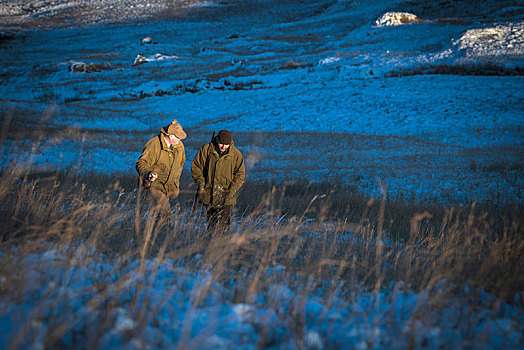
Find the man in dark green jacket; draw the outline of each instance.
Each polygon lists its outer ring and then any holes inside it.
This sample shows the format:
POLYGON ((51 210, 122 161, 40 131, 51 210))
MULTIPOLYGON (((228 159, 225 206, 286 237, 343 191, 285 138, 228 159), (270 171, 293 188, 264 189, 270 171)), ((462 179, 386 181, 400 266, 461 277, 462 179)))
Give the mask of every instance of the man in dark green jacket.
POLYGON ((136 169, 139 175, 139 182, 151 195, 155 201, 157 207, 164 214, 168 213, 170 209, 169 199, 178 197, 179 191, 179 182, 183 167, 186 160, 184 146, 181 140, 187 136, 182 127, 175 119, 172 123, 162 128, 160 134, 154 137, 147 142, 141 155, 136 164, 136 169))
POLYGON ((231 210, 236 203, 236 194, 244 182, 245 176, 245 169, 243 157, 241 153, 234 145, 231 132, 227 130, 221 130, 215 138, 210 143, 203 145, 193 160, 191 167, 191 174, 199 189, 199 199, 206 206, 207 210, 208 230, 213 233, 221 233, 225 234, 229 233, 231 210))

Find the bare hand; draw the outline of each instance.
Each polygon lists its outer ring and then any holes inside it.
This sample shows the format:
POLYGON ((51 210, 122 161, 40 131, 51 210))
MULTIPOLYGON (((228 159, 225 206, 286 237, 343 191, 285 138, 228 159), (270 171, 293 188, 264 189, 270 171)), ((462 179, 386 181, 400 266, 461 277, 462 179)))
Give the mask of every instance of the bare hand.
POLYGON ((148 176, 149 181, 154 182, 157 178, 157 174, 154 172, 150 172, 148 176))

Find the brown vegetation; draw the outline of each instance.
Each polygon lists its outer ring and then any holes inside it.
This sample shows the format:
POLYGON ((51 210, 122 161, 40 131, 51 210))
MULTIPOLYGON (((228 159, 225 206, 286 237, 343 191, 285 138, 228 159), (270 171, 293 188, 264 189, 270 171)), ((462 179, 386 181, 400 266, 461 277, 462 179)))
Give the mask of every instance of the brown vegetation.
MULTIPOLYGON (((299 292, 298 299, 316 293, 328 306, 333 295, 341 293, 349 298, 360 293, 377 293, 401 282, 404 289, 429 293, 430 304, 420 306, 414 319, 427 317, 444 309, 453 300, 474 311, 476 303, 486 303, 486 292, 493 298, 487 302, 496 311, 502 301, 522 305, 524 253, 522 217, 495 217, 476 208, 449 208, 436 213, 421 210, 402 220, 406 226, 389 227, 386 218, 407 215, 398 205, 390 206, 383 200, 368 200, 354 206, 361 216, 333 216, 329 205, 334 193, 315 193, 315 188, 272 187, 251 207, 241 203, 230 236, 209 236, 201 214, 194 220, 189 219, 190 189, 180 199, 180 206, 167 221, 159 220, 147 204, 143 207, 144 194, 136 190, 128 191, 118 182, 94 183, 92 179, 53 175, 33 177, 13 170, 3 172, 0 188, 0 261, 2 281, 0 291, 3 300, 21 303, 50 297, 38 293, 49 281, 34 280, 31 276, 45 269, 55 269, 56 286, 45 288, 55 304, 61 305, 59 289, 69 283, 70 274, 77 268, 88 268, 91 281, 82 292, 84 303, 97 315, 95 323, 86 325, 97 330, 89 345, 96 347, 105 327, 112 324, 115 310, 122 308, 132 310, 138 321, 146 314, 155 316, 159 306, 147 299, 148 281, 154 281, 159 264, 173 271, 208 271, 209 282, 190 292, 195 306, 206 305, 216 283, 225 286, 220 298, 225 301, 250 305, 262 294, 278 309, 278 296, 268 287, 283 280, 299 292), (51 251, 55 258, 32 267, 25 262, 28 257, 51 251), (98 270, 96 263, 110 264, 108 271, 98 270), (406 232, 392 234, 392 228, 406 232), (269 273, 276 268, 282 273, 269 273)), ((61 338, 73 332, 76 319, 88 317, 77 311, 54 312, 43 306, 28 318, 14 339, 13 348, 22 343, 35 318, 48 323, 44 344, 49 347, 60 346, 61 338)), ((298 303, 290 315, 283 315, 298 347, 304 340, 303 304, 298 303)), ((248 183, 245 192, 251 195, 243 201, 253 202, 258 194, 248 183)), ((265 329, 260 329, 260 346, 272 345, 270 339, 264 340, 265 329)), ((180 343, 190 342, 181 335, 180 343)))

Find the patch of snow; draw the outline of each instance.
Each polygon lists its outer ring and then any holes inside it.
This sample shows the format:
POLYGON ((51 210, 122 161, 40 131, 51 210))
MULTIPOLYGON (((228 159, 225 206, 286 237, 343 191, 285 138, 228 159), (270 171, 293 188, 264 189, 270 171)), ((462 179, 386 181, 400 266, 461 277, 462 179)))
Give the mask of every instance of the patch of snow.
POLYGON ((71 26, 116 23, 160 16, 167 12, 171 12, 195 6, 204 2, 204 6, 211 6, 214 1, 192 0, 149 0, 145 2, 141 0, 52 0, 10 0, 0 2, 0 26, 22 26, 26 27, 57 26, 71 26), (61 21, 57 23, 56 19, 60 17, 61 21))
POLYGON ((207 7, 218 6, 221 4, 214 1, 204 1, 188 6, 194 8, 203 7, 207 7))
POLYGON ((306 348, 308 350, 321 350, 324 348, 320 334, 316 331, 308 331, 305 338, 306 348))
POLYGON ((136 325, 136 322, 132 319, 130 317, 125 309, 121 308, 120 307, 117 311, 117 316, 115 321, 114 330, 115 332, 120 333, 132 332, 136 325))
POLYGON ((252 306, 247 304, 234 304, 232 308, 234 313, 240 317, 242 319, 243 319, 253 314, 254 311, 252 306))
POLYGON ((133 65, 137 65, 149 62, 162 61, 171 61, 179 59, 179 57, 177 56, 169 56, 158 53, 151 56, 146 57, 142 55, 139 54, 135 59, 133 65))
POLYGON ((511 23, 484 28, 467 30, 459 39, 453 42, 460 50, 466 51, 466 56, 483 57, 512 56, 524 56, 524 21, 511 23))
POLYGON ((334 63, 339 61, 342 59, 339 57, 327 57, 329 58, 325 58, 321 60, 320 60, 318 64, 321 65, 334 63))

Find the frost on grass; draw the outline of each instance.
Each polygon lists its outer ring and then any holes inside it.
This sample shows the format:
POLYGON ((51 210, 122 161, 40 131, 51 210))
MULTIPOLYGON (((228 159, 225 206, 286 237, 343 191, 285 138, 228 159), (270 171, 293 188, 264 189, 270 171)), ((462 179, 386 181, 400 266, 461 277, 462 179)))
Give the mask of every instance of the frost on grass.
MULTIPOLYGON (((179 347, 224 349, 231 348, 255 349, 259 347, 323 349, 325 343, 335 348, 343 345, 353 348, 367 348, 363 345, 373 343, 382 345, 374 348, 404 349, 415 343, 415 348, 426 348, 426 344, 435 344, 434 348, 460 348, 464 346, 478 346, 499 347, 503 344, 511 348, 521 342, 522 325, 517 308, 503 302, 496 313, 490 314, 490 305, 480 300, 475 308, 466 308, 460 298, 447 296, 439 308, 435 305, 441 297, 431 286, 418 293, 410 290, 401 282, 393 284, 377 293, 361 291, 345 294, 336 287, 337 283, 323 282, 324 287, 334 291, 325 298, 314 292, 307 294, 297 275, 283 269, 283 276, 289 275, 289 281, 271 278, 261 269, 256 276, 264 276, 265 287, 257 291, 250 304, 232 302, 227 298, 237 286, 232 282, 224 284, 204 270, 194 272, 182 266, 173 267, 175 261, 144 260, 145 271, 141 274, 136 272, 141 262, 136 261, 127 267, 101 263, 84 256, 85 251, 76 250, 76 264, 56 252, 19 257, 19 268, 28 275, 34 274, 40 276, 39 283, 28 283, 18 290, 18 297, 26 302, 25 307, 14 302, 0 322, 3 327, 12 327, 13 331, 0 334, 0 343, 38 348, 53 341, 72 349, 81 340, 73 334, 96 334, 101 348, 130 347, 171 349, 179 347), (61 305, 61 312, 55 316, 57 320, 47 316, 48 310, 36 305, 61 305), (75 272, 64 284, 59 281, 72 267, 75 272), (22 329, 29 326, 34 332, 25 338, 22 329), (200 304, 194 301, 203 292, 207 300, 200 304), (484 335, 466 339, 472 326, 475 334, 484 335), (95 292, 101 286, 106 287, 100 295, 95 292), (50 334, 61 334, 54 340, 50 334)), ((11 301, 9 293, 0 303, 3 308, 11 301)), ((492 296, 485 294, 482 300, 489 300, 492 296)), ((8 256, 0 254, 0 260, 6 260, 8 256)))

